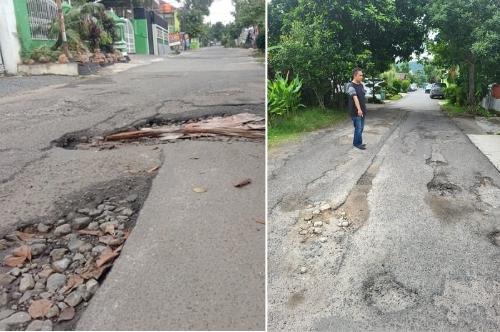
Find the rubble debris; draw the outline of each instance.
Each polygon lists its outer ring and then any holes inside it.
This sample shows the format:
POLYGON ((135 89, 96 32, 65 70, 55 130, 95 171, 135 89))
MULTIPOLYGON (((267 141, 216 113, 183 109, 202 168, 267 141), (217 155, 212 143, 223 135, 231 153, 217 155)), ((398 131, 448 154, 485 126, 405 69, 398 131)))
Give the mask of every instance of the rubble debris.
POLYGON ((120 253, 124 243, 130 233, 131 227, 140 205, 138 194, 125 193, 122 197, 108 197, 97 202, 83 203, 88 205, 76 207, 62 216, 48 220, 41 220, 27 226, 22 226, 16 231, 5 236, 0 240, 3 245, 0 250, 4 251, 3 270, 0 274, 0 286, 3 292, 0 298, 0 305, 8 315, 0 316, 0 325, 12 330, 23 330, 30 326, 34 329, 57 328, 58 322, 72 320, 78 310, 82 310, 97 290, 102 276, 111 266, 120 253))
POLYGON ((248 179, 245 179, 235 184, 234 187, 240 188, 245 186, 251 183, 251 179, 247 178, 248 179))
POLYGON ((202 187, 197 187, 193 188, 193 191, 197 193, 203 193, 207 192, 207 189, 202 187))
POLYGON ((215 117, 194 122, 190 122, 182 125, 171 125, 152 128, 143 128, 139 130, 130 131, 126 131, 109 135, 104 137, 104 141, 114 141, 136 139, 148 137, 153 138, 158 137, 164 140, 173 140, 183 138, 189 138, 198 137, 201 135, 215 135, 239 137, 254 139, 261 139, 265 138, 265 126, 264 117, 249 113, 242 113, 225 117, 215 117))

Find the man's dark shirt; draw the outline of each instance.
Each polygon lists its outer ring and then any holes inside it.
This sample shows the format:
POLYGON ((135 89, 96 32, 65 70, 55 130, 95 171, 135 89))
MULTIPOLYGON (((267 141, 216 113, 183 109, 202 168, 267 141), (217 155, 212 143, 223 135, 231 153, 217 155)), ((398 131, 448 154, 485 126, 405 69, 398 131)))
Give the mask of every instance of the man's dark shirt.
POLYGON ((357 95, 359 102, 364 117, 366 114, 366 106, 365 93, 364 88, 362 84, 357 84, 351 81, 348 87, 348 92, 347 90, 349 97, 348 105, 350 112, 351 116, 357 116, 357 111, 356 106, 354 102, 353 96, 357 95))

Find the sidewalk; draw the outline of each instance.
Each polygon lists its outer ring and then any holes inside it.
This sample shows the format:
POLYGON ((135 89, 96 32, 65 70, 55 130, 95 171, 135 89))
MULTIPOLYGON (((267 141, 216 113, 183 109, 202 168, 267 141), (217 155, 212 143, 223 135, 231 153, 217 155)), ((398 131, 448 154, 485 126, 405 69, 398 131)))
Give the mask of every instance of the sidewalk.
POLYGON ((165 145, 162 149, 165 161, 154 181, 153 186, 135 227, 123 250, 106 279, 77 324, 78 330, 265 330, 265 226, 257 221, 264 220, 265 199, 264 194, 265 173, 264 158, 264 143, 236 142, 231 143, 192 141, 165 145), (235 188, 233 184, 250 177, 252 183, 242 188, 235 188), (205 193, 193 193, 194 186, 208 189, 205 193))
POLYGON ((476 135, 470 134, 467 135, 473 144, 487 157, 496 168, 500 171, 500 135, 476 135))

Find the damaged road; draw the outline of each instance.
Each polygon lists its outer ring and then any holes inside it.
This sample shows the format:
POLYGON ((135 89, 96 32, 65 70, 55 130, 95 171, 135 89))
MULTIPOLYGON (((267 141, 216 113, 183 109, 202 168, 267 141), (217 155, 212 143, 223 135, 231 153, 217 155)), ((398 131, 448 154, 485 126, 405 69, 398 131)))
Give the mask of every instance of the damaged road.
POLYGON ((498 330, 500 326, 498 313, 500 308, 499 257, 499 222, 500 174, 484 155, 479 152, 455 123, 441 112, 437 103, 419 90, 407 95, 404 99, 368 113, 365 139, 368 149, 362 152, 351 148, 352 125, 348 123, 332 130, 312 134, 298 144, 292 144, 272 153, 270 163, 269 196, 271 200, 269 222, 269 283, 269 330, 332 331, 391 331, 498 330), (400 120, 390 122, 385 136, 380 122, 390 114, 400 120), (301 168, 301 177, 291 177, 301 168))
MULTIPOLYGON (((92 139, 136 127, 154 126, 158 123, 176 123, 246 113, 264 116, 264 67, 252 59, 248 50, 210 48, 134 68, 112 75, 102 75, 23 94, 2 97, 0 112, 4 120, 0 126, 0 205, 2 209, 1 237, 10 237, 2 250, 2 258, 12 254, 17 245, 31 245, 23 239, 18 241, 11 236, 18 230, 45 243, 43 251, 19 267, 21 274, 4 265, 0 272, 7 285, 1 285, 1 326, 10 329, 25 329, 33 318, 26 315, 26 311, 47 289, 47 277, 41 271, 55 263, 50 254, 54 249, 67 249, 59 260, 67 260, 71 265, 64 274, 68 283, 72 274, 85 275, 84 264, 114 263, 104 274, 94 277, 100 286, 93 298, 85 296, 84 283, 67 295, 56 289, 52 295, 44 294, 60 310, 58 315, 40 318, 54 329, 99 328, 97 324, 110 324, 109 317, 86 319, 86 311, 127 310, 119 305, 123 299, 97 295, 102 291, 128 285, 114 286, 122 281, 113 277, 113 268, 122 273, 120 266, 139 267, 126 261, 138 253, 143 264, 158 265, 126 272, 128 282, 135 276, 145 291, 155 291, 161 298, 156 303, 143 298, 138 286, 133 302, 146 309, 151 305, 165 313, 173 295, 184 305, 196 310, 207 304, 208 296, 191 284, 190 292, 181 289, 168 275, 184 280, 183 276, 201 274, 205 265, 184 265, 196 256, 211 255, 202 262, 225 272, 217 279, 214 274, 199 287, 219 295, 217 313, 191 316, 179 322, 184 312, 180 307, 176 320, 171 316, 142 321, 141 329, 153 328, 154 324, 180 329, 184 326, 208 326, 213 329, 234 328, 264 329, 264 225, 255 222, 264 218, 264 143, 261 139, 233 138, 224 136, 191 138, 173 143, 150 141, 112 142, 116 145, 89 146, 92 139), (104 236, 113 242, 100 244, 108 248, 103 257, 92 251, 75 252, 67 248, 70 242, 83 241, 95 247, 104 236), (175 206, 158 215, 142 211, 153 203, 162 208, 182 198, 175 206), (165 238, 177 234, 176 240, 198 246, 171 256, 180 246, 165 238), (24 274, 34 275, 37 288, 19 290, 24 274), (216 317, 222 304, 226 307, 224 314, 239 320, 222 322, 216 317), (87 217, 93 229, 70 227, 77 221, 87 217), (61 319, 63 308, 74 305, 75 317, 61 319), (102 205, 118 205, 116 212, 104 210, 99 215, 91 216, 102 205), (54 234, 55 230, 67 222, 72 231, 54 234), (251 179, 250 184, 238 189, 233 184, 247 178, 251 179), (67 297, 78 291, 82 301, 67 301, 67 297), (117 204, 128 197, 138 197, 133 203, 117 204), (134 214, 127 220, 121 217, 121 209, 134 214), (153 236, 161 234, 162 238, 152 248, 153 236), (162 263, 158 257, 181 259, 162 263), (193 192, 194 187, 205 187, 204 193, 193 192), (123 250, 120 243, 120 232, 125 233, 123 250), (238 293, 243 284, 249 294, 238 293), (75 262, 75 254, 79 254, 80 264, 75 262), (247 264, 240 267, 241 256, 247 264), (157 257, 155 261, 148 261, 148 257, 157 257)), ((120 322, 116 321, 108 328, 120 330, 120 322)), ((132 294, 120 288, 121 294, 132 294)))

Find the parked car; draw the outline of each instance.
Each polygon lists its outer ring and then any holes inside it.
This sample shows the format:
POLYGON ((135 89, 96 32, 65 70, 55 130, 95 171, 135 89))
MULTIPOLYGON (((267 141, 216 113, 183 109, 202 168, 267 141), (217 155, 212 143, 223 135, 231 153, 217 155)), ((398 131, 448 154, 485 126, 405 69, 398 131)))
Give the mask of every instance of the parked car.
POLYGON ((432 88, 432 84, 428 83, 425 87, 425 93, 430 93, 430 92, 432 88))
POLYGON ((446 85, 445 83, 434 83, 432 86, 430 93, 430 98, 432 99, 436 97, 444 98, 445 93, 446 85))

